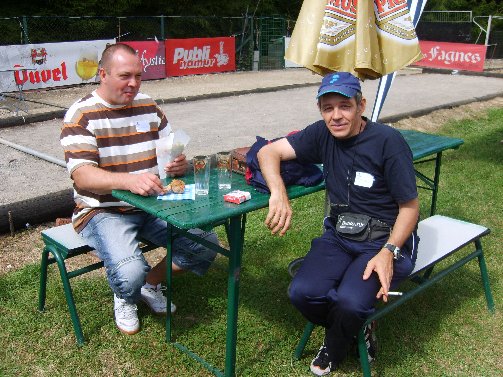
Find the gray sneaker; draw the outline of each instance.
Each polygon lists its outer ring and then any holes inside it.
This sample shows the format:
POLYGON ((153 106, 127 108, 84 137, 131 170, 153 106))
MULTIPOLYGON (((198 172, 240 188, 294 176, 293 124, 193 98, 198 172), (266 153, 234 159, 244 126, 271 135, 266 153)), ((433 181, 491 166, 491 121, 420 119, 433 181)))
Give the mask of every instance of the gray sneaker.
POLYGON ((140 329, 139 321, 137 314, 137 306, 134 304, 129 304, 123 299, 118 298, 114 293, 114 315, 116 324, 120 331, 125 334, 132 335, 137 333, 140 329))
MULTIPOLYGON (((158 315, 163 315, 167 314, 167 300, 163 293, 166 288, 161 286, 159 283, 156 288, 148 288, 144 286, 141 289, 141 300, 146 303, 153 312, 158 315)), ((175 313, 177 307, 171 302, 171 314, 175 313)))

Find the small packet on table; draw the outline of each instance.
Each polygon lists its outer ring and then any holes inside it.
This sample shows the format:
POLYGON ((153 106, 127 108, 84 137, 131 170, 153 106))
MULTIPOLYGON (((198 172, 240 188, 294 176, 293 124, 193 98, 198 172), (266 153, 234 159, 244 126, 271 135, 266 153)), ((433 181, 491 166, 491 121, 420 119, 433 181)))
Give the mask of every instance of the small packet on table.
POLYGON ((250 192, 238 190, 234 190, 224 195, 224 201, 234 203, 236 204, 240 204, 252 198, 250 192))

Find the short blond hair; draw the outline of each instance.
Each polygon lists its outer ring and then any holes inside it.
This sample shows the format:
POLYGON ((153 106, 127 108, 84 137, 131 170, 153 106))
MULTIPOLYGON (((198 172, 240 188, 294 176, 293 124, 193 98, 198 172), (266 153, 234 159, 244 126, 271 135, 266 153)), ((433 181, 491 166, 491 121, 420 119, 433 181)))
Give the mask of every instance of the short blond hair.
POLYGON ((130 46, 126 44, 119 43, 108 45, 103 52, 100 62, 100 67, 104 69, 108 74, 110 71, 110 64, 112 60, 114 54, 118 51, 123 51, 131 54, 137 56, 136 50, 130 46))

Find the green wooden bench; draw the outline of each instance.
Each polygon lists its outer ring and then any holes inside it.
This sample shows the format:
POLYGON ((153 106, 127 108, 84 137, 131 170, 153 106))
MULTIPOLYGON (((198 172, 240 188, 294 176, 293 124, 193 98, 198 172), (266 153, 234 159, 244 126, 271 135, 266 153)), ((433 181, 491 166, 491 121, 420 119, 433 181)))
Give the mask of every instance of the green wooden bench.
MULTIPOLYGON (((492 313, 494 309, 494 303, 490 288, 488 275, 480 238, 490 233, 489 229, 480 225, 470 223, 439 215, 435 215, 419 222, 418 233, 420 240, 415 268, 408 278, 418 285, 386 304, 378 306, 374 314, 367 319, 360 330, 358 336, 358 346, 361 368, 365 377, 370 377, 371 373, 364 333, 365 327, 373 321, 382 317, 424 290, 475 258, 478 259, 482 282, 488 308, 492 313), (440 271, 433 274, 434 266, 439 262, 453 255, 457 251, 471 244, 475 245, 475 250, 468 255, 456 260, 440 271)), ((301 339, 294 352, 294 358, 299 360, 315 325, 308 322, 305 328, 301 339)), ((302 258, 290 262, 290 267, 298 265, 302 258)))
MULTIPOLYGON (((72 224, 58 226, 42 231, 42 237, 44 244, 41 259, 39 299, 38 307, 39 311, 43 311, 45 307, 47 276, 47 271, 50 264, 57 263, 64 290, 65 295, 73 326, 77 342, 80 346, 84 344, 84 338, 70 283, 70 279, 103 267, 103 262, 96 262, 72 271, 67 271, 65 260, 94 251, 91 247, 87 245, 81 236, 77 234, 73 228, 72 224)), ((159 247, 144 240, 139 240, 142 252, 146 252, 159 247)))

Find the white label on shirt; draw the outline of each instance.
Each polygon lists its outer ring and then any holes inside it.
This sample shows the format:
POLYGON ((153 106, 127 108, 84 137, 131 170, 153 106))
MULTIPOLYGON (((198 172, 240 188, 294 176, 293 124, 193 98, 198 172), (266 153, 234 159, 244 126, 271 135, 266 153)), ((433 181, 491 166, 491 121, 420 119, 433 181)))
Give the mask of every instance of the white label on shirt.
POLYGON ((145 121, 138 121, 134 123, 134 124, 136 128, 137 132, 146 132, 150 131, 150 126, 149 122, 145 121))
POLYGON ((356 172, 355 180, 354 183, 356 186, 360 186, 368 188, 372 187, 374 181, 374 177, 370 174, 362 172, 356 172))

